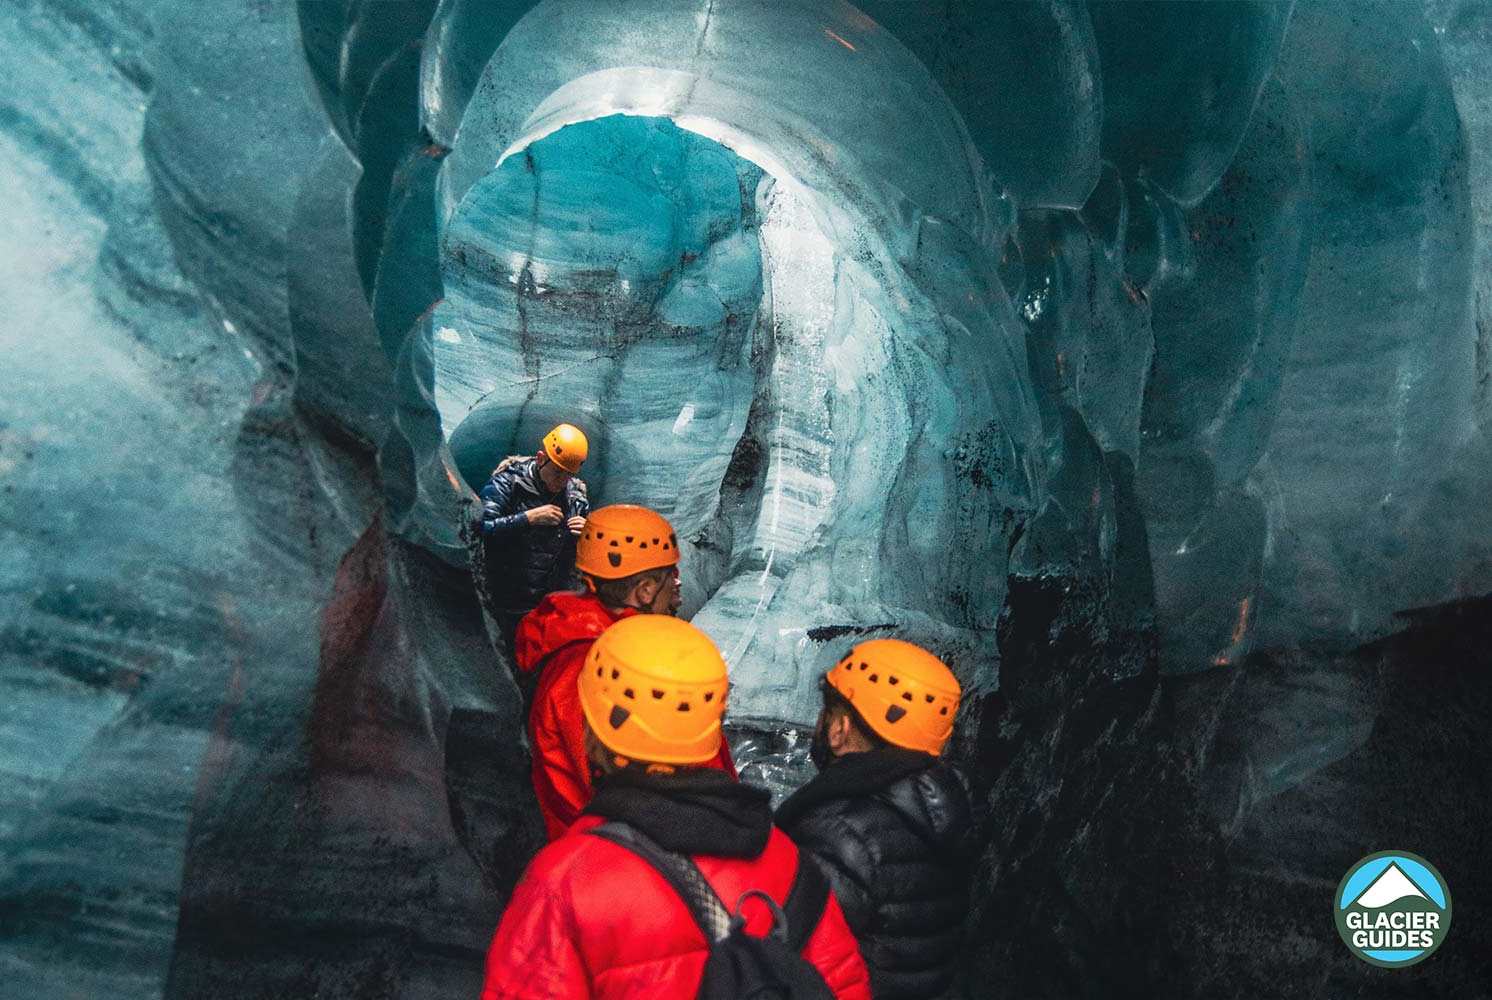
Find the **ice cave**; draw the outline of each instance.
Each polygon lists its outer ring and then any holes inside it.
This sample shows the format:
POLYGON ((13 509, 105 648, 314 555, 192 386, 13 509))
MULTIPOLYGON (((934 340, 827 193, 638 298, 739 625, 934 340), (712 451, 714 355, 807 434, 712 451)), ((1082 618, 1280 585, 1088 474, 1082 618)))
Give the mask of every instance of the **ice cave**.
POLYGON ((591 434, 591 501, 647 503, 673 519, 683 553, 684 614, 717 641, 732 671, 729 735, 744 776, 781 794, 804 779, 819 678, 855 639, 893 634, 925 644, 953 666, 966 690, 953 752, 977 791, 981 850, 960 997, 1261 997, 1486 996, 1492 922, 1465 917, 1435 960, 1387 979, 1341 950, 1319 896, 1363 853, 1391 845, 1435 856, 1470 914, 1492 901, 1492 871, 1475 846, 1490 820, 1483 733, 1492 698, 1492 9, 1488 0, 1030 0, 956 4, 889 0, 211 0, 23 0, 5 7, 3 351, 0 442, 0 993, 17 997, 476 997, 486 943, 520 872, 541 842, 512 663, 494 635, 465 527, 491 467, 565 419, 591 434))

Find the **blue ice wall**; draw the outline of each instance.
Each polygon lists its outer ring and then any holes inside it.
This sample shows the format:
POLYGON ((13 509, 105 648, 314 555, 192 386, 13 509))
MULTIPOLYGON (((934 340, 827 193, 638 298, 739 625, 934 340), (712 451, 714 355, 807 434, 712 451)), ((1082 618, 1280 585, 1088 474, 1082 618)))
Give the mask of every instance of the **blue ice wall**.
MULTIPOLYGON (((1492 588, 1488 250, 1492 223, 1491 20, 1480 2, 952 5, 439 0, 243 5, 42 0, 4 10, 6 194, 0 500, 0 969, 22 994, 190 995, 233 978, 233 962, 210 947, 214 899, 247 898, 260 927, 289 912, 360 915, 366 946, 332 942, 336 973, 264 972, 267 994, 359 989, 391 968, 411 996, 458 985, 511 872, 472 861, 461 816, 448 806, 443 735, 460 712, 486 712, 488 731, 516 732, 516 700, 484 631, 459 529, 477 479, 558 417, 576 417, 600 445, 588 472, 596 500, 650 502, 674 516, 686 541, 686 609, 729 653, 737 719, 806 722, 816 674, 856 636, 895 632, 938 648, 988 705, 1007 690, 999 629, 1022 627, 1013 591, 1060 594, 1055 620, 1088 627, 1106 683, 1148 676, 1228 671, 1260 648, 1339 650, 1382 634, 1396 609, 1492 588)), ((1345 751, 1372 708, 1314 674, 1267 700, 1275 746, 1252 749, 1276 790, 1345 751)), ((532 831, 512 803, 494 829, 517 845, 532 831)), ((1065 777, 1056 763, 1015 790, 1035 800, 1065 777)))

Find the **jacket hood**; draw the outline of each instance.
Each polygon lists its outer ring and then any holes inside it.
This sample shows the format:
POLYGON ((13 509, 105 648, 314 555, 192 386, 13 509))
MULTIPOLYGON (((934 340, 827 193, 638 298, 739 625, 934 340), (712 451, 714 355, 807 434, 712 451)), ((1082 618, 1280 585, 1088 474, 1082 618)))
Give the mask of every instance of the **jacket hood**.
POLYGON ((533 492, 538 492, 538 488, 535 482, 535 462, 533 456, 515 455, 510 455, 499 462, 493 472, 494 476, 505 473, 513 478, 516 483, 533 492))
POLYGON ((555 592, 545 596, 535 608, 521 620, 515 635, 515 660, 519 668, 525 671, 533 671, 558 650, 573 643, 593 640, 614 622, 637 613, 629 607, 613 614, 594 593, 555 592))
POLYGON ((626 769, 602 778, 585 813, 627 823, 643 831, 665 849, 685 854, 754 859, 766 848, 773 824, 769 793, 765 789, 740 783, 719 769, 706 767, 685 769, 673 775, 651 775, 626 769))
POLYGON ((972 812, 969 794, 961 777, 951 766, 928 754, 892 747, 842 756, 782 803, 777 814, 777 823, 787 829, 813 808, 828 801, 873 797, 899 813, 913 830, 940 849, 961 852, 971 826, 972 812))
POLYGON ((968 790, 958 773, 950 766, 940 762, 925 770, 893 783, 885 789, 884 800, 899 812, 927 838, 945 850, 961 853, 965 847, 972 823, 972 807, 968 790))

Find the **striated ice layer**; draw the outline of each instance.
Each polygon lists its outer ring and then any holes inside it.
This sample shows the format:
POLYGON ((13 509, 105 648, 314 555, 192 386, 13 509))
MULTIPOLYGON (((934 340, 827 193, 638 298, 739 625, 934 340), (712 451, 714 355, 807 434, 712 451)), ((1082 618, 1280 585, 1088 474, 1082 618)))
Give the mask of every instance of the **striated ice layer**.
MULTIPOLYGON (((784 623, 781 611, 805 585, 804 573, 826 572, 810 555, 818 532, 830 518, 837 491, 830 464, 834 441, 830 406, 833 392, 830 343, 836 298, 834 253, 801 199, 788 187, 767 179, 760 193, 761 238, 766 331, 762 375, 764 387, 753 408, 751 433, 732 490, 751 489, 756 507, 738 502, 725 520, 730 546, 729 578, 711 595, 707 610, 693 619, 720 642, 729 662, 743 665, 733 679, 738 689, 799 696, 797 671, 783 668, 796 663, 795 651, 808 643, 806 625, 784 623), (754 455, 754 469, 744 465, 754 455)), ((737 698, 738 711, 751 705, 737 698)))
MULTIPOLYGON (((0 184, 0 306, 7 320, 0 334, 0 934, 0 976, 7 996, 103 996, 159 998, 167 977, 191 829, 213 783, 209 757, 232 736, 233 701, 245 688, 245 663, 274 662, 287 645, 261 639, 294 632, 298 614, 313 615, 304 537, 274 543, 261 536, 236 472, 247 410, 270 397, 264 352, 247 351, 243 336, 270 297, 201 296, 186 271, 230 278, 240 290, 262 271, 247 257, 221 262, 227 233, 251 240, 251 229, 235 224, 224 192, 244 175, 223 175, 218 189, 191 186, 188 202, 215 210, 192 224, 217 249, 185 264, 174 252, 156 196, 183 188, 155 186, 146 109, 162 78, 180 70, 179 52, 158 44, 157 23, 170 4, 55 3, 6 6, 0 13, 9 86, 0 102, 0 145, 8 165, 0 184)), ((277 475, 250 478, 250 491, 265 503, 301 484, 277 475)), ((288 41, 258 48, 257 57, 288 67, 295 51, 288 41)), ((226 15, 217 30, 232 35, 243 23, 226 15)), ((200 51, 211 35, 197 35, 188 47, 200 51)), ((275 75, 258 78, 272 92, 275 75)))

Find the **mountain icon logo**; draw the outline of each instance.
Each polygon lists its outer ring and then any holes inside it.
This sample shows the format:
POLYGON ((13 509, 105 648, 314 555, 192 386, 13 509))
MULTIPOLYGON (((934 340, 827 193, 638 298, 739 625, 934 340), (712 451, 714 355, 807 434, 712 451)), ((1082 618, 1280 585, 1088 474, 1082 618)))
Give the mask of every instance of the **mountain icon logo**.
POLYGON ((1338 932, 1351 951, 1365 962, 1385 968, 1397 968, 1413 965, 1429 957, 1443 942, 1451 922, 1451 897, 1445 880, 1429 861, 1403 850, 1374 853, 1360 860, 1345 874, 1336 893, 1334 911, 1338 932))

